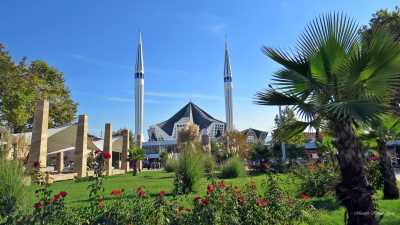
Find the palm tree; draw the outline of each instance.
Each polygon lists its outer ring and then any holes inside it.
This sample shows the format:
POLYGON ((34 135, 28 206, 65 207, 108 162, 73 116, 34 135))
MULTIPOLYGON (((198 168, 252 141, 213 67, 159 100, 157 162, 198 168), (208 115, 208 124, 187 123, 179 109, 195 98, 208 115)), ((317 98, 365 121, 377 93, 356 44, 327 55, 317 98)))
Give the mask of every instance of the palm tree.
POLYGON ((130 148, 128 152, 129 152, 128 157, 128 161, 132 163, 133 167, 133 171, 132 175, 135 176, 137 173, 138 162, 141 160, 144 160, 145 156, 145 153, 143 149, 136 147, 132 147, 134 148, 130 148))
POLYGON ((391 159, 387 152, 387 141, 396 139, 400 137, 400 119, 392 114, 385 114, 380 116, 379 120, 375 121, 371 123, 371 127, 365 137, 369 138, 370 140, 373 139, 376 141, 376 145, 378 149, 379 155, 379 159, 380 171, 383 177, 383 187, 384 199, 399 199, 399 192, 396 181, 396 177, 392 165, 391 159))
POLYGON ((347 210, 347 225, 371 225, 378 224, 372 199, 373 189, 367 182, 364 174, 360 140, 355 134, 354 123, 368 123, 386 111, 395 90, 400 84, 400 47, 386 32, 373 32, 370 42, 363 42, 359 29, 353 20, 341 14, 328 14, 319 17, 308 25, 305 31, 300 37, 295 52, 290 52, 264 47, 263 50, 266 55, 284 67, 274 74, 273 80, 277 88, 269 88, 257 93, 255 103, 263 105, 293 106, 303 121, 299 121, 294 124, 292 130, 303 131, 306 127, 319 125, 322 120, 326 121, 329 129, 334 135, 334 145, 338 151, 338 161, 342 177, 341 181, 336 188, 336 197, 347 210))

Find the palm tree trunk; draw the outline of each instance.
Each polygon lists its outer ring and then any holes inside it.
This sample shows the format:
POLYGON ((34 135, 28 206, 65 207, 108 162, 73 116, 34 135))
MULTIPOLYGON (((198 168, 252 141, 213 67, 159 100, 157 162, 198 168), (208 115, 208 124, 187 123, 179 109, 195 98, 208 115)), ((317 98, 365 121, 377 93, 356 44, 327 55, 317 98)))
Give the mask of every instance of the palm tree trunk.
POLYGON ((379 157, 380 170, 382 175, 384 179, 383 183, 383 187, 384 199, 398 199, 399 197, 399 191, 397 187, 396 179, 393 167, 392 166, 391 160, 387 152, 386 144, 385 140, 381 139, 377 140, 380 159, 379 157))
POLYGON ((368 183, 363 170, 363 164, 361 152, 361 145, 354 133, 351 120, 347 119, 348 120, 333 120, 331 126, 335 134, 336 139, 333 144, 334 144, 338 151, 338 162, 340 167, 342 178, 340 183, 336 187, 336 196, 338 200, 347 210, 347 225, 377 225, 378 222, 375 216, 375 207, 372 199, 373 189, 368 183))

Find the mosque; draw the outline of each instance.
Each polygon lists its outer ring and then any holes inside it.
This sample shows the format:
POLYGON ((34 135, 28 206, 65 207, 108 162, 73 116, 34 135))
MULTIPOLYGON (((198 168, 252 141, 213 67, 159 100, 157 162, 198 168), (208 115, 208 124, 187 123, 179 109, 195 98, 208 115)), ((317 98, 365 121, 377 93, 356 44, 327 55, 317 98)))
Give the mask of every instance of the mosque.
MULTIPOLYGON (((212 116, 193 102, 189 102, 170 118, 162 122, 150 126, 148 130, 148 141, 143 143, 143 130, 144 74, 143 47, 141 34, 139 34, 139 40, 137 52, 135 71, 135 133, 136 141, 145 149, 147 153, 152 153, 156 154, 164 150, 173 151, 176 149, 177 135, 180 129, 191 123, 198 125, 200 129, 201 140, 214 141, 225 134, 223 133, 235 130, 234 125, 233 113, 232 84, 232 72, 230 62, 230 58, 227 43, 225 43, 223 80, 224 84, 225 108, 226 122, 217 119, 212 116)), ((262 143, 268 134, 265 132, 253 129, 247 129, 242 132, 248 136, 248 143, 253 143, 260 140, 262 143)))

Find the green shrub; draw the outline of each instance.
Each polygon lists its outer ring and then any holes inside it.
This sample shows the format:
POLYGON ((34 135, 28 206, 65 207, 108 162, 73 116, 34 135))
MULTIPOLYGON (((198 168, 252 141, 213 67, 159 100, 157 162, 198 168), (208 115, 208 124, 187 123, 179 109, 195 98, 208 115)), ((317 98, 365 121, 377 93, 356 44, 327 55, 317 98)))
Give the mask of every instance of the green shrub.
POLYGON ((203 169, 202 153, 200 149, 196 145, 192 143, 186 143, 182 150, 179 154, 178 165, 176 172, 175 182, 175 194, 184 194, 192 192, 195 185, 198 181, 203 175, 204 167, 203 169))
POLYGON ((241 159, 237 157, 233 157, 229 159, 228 160, 222 167, 222 169, 221 174, 222 178, 234 178, 244 176, 246 173, 244 165, 241 159))
POLYGON ((24 172, 22 164, 18 161, 14 160, 5 160, 4 158, 0 158, 0 221, 6 217, 11 216, 17 212, 17 211, 25 209, 25 191, 26 189, 24 183, 24 172))
POLYGON ((300 167, 295 170, 293 170, 295 175, 301 179, 300 188, 300 192, 307 195, 311 196, 322 197, 328 193, 332 193, 338 181, 339 177, 339 173, 333 167, 332 163, 326 162, 319 163, 315 163, 307 165, 300 167))
POLYGON ((213 156, 209 154, 206 154, 204 157, 204 166, 205 172, 208 177, 213 177, 216 169, 216 165, 215 160, 213 156))
POLYGON ((366 177, 368 181, 368 182, 375 190, 379 190, 383 188, 383 184, 384 178, 380 170, 380 168, 379 161, 377 157, 373 157, 371 160, 367 160, 364 165, 366 177))
POLYGON ((176 172, 178 165, 178 160, 174 159, 167 159, 165 163, 164 170, 167 172, 176 172))

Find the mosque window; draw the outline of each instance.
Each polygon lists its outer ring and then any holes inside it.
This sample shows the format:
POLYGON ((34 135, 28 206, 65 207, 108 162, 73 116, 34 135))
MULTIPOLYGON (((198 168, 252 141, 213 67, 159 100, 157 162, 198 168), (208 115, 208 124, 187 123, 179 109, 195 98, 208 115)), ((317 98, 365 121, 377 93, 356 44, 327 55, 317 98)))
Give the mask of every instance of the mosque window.
POLYGON ((214 127, 213 135, 214 137, 218 137, 221 136, 224 130, 224 124, 215 124, 214 127))

